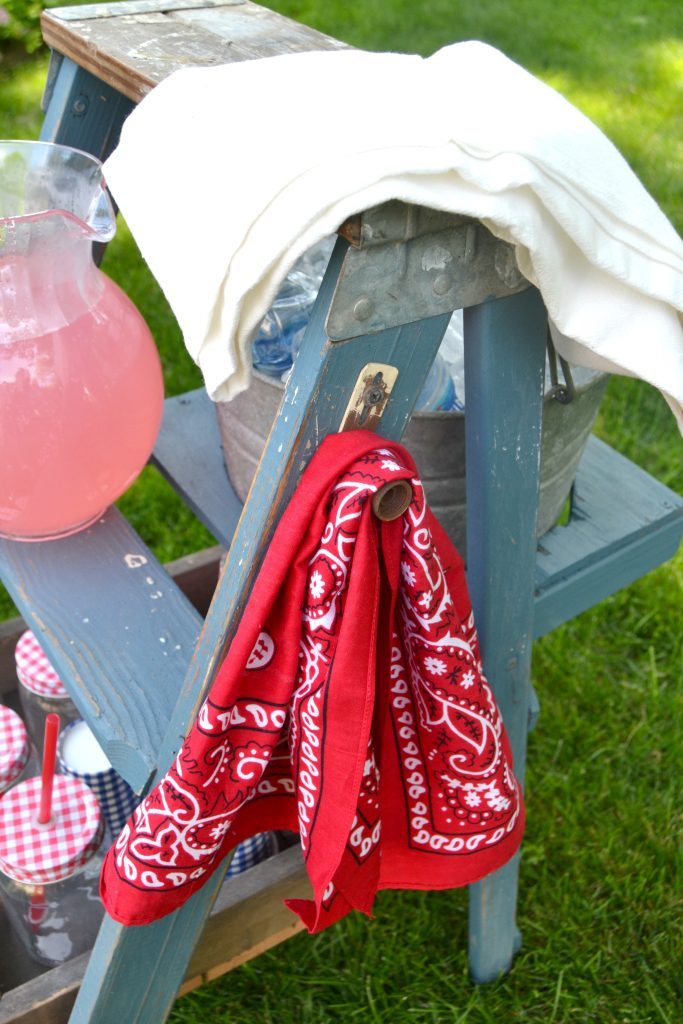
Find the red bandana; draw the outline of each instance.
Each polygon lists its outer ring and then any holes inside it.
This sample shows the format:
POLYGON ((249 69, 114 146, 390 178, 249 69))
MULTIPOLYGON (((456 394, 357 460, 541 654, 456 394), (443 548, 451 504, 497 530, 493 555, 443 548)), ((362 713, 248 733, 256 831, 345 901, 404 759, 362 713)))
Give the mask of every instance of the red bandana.
POLYGON ((379 450, 377 437, 364 430, 328 436, 314 457, 277 528, 236 635, 196 721, 167 775, 139 806, 107 856, 102 875, 101 894, 110 916, 125 924, 147 924, 176 909, 198 889, 236 843, 265 829, 297 830, 315 899, 288 901, 310 931, 320 931, 355 908, 369 914, 378 888, 446 889, 475 881, 507 862, 520 844, 524 814, 507 738, 489 686, 483 676, 462 561, 427 507, 412 459, 398 443, 379 450), (368 499, 384 484, 399 479, 411 481, 414 499, 405 515, 391 522, 378 522, 368 499))

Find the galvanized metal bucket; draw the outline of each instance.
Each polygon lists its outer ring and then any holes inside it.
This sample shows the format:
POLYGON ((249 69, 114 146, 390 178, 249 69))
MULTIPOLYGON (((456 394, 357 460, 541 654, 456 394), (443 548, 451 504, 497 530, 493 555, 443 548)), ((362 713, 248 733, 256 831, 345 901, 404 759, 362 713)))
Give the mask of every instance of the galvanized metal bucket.
MULTIPOLYGON (((608 375, 580 374, 576 374, 574 399, 565 406, 547 395, 544 403, 539 507, 536 533, 541 536, 556 522, 569 495, 579 462, 608 382, 608 375)), ((414 413, 402 439, 419 468, 430 506, 459 550, 465 550, 465 417, 463 412, 414 413)), ((251 484, 265 441, 282 399, 284 388, 280 381, 255 371, 250 388, 228 403, 217 403, 216 408, 227 470, 236 493, 244 500, 251 484)))

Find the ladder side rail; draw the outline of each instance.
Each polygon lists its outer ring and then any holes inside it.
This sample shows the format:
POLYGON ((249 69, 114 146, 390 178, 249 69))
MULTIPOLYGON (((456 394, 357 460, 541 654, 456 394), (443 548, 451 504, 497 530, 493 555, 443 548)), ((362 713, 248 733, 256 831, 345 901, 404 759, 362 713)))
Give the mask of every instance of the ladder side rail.
MULTIPOLYGON (((467 539, 468 580, 486 675, 497 699, 512 748, 516 777, 523 784, 531 696, 530 675, 536 576, 536 536, 547 313, 537 289, 531 287, 523 293, 465 310, 465 319, 467 539)), ((487 982, 508 970, 521 941, 515 922, 519 854, 498 871, 470 887, 469 941, 470 967, 475 982, 487 982)))

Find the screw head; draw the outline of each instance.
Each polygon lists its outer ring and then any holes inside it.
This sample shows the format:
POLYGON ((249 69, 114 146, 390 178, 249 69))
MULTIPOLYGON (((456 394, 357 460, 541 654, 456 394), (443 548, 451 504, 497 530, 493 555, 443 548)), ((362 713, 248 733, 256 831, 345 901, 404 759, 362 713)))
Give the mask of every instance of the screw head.
POLYGON ((366 297, 362 297, 355 303, 353 311, 355 319, 362 322, 368 319, 371 315, 374 309, 372 302, 366 297))
POLYGON ((384 392, 380 387, 374 386, 368 390, 364 396, 364 404, 368 406, 373 406, 379 404, 384 397, 384 392))
POLYGON ((494 267, 497 274, 501 281, 510 289, 516 288, 524 279, 517 265, 513 246, 506 243, 499 243, 495 249, 494 262, 494 267))
POLYGON ((447 274, 439 274, 435 279, 433 283, 433 291, 436 295, 441 296, 446 294, 452 286, 452 278, 447 274))

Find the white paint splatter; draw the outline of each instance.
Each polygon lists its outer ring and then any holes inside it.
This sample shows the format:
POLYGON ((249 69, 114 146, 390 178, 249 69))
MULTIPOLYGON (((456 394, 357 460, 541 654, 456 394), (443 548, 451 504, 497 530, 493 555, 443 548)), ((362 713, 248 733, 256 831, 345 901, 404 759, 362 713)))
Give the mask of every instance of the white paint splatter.
POLYGON ((140 554, 129 553, 124 556, 124 561, 129 568, 134 569, 139 567, 147 563, 147 558, 140 554))

